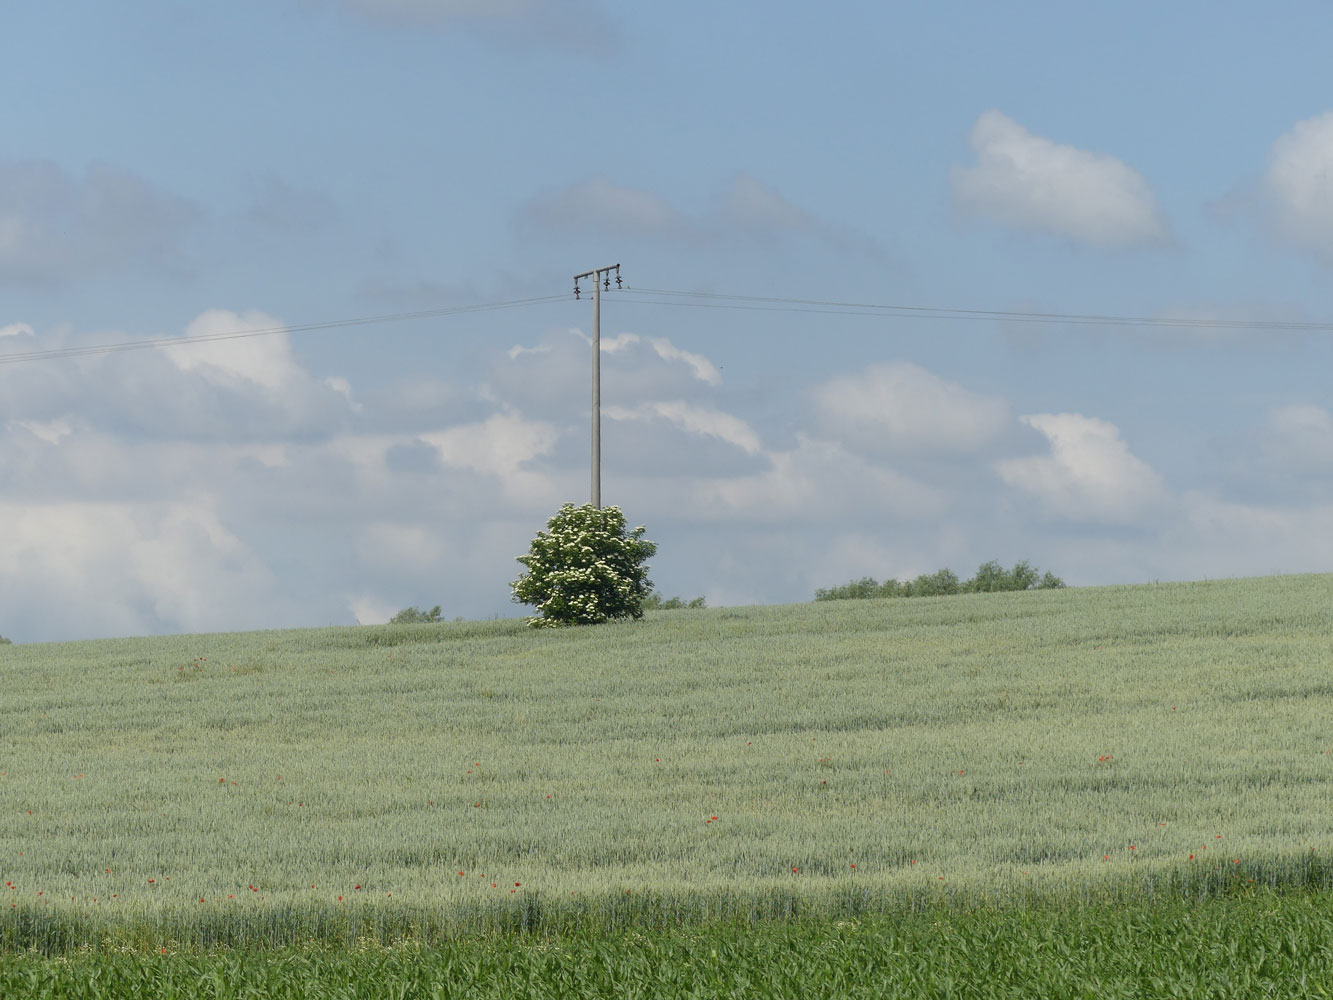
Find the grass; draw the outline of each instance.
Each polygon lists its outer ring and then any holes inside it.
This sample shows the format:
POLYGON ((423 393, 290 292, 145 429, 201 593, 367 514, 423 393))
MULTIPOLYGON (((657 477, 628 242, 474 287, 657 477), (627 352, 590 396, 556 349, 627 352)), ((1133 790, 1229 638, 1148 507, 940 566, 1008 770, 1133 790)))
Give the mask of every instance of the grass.
POLYGON ((948 910, 835 922, 708 926, 653 933, 635 929, 609 935, 497 936, 385 947, 366 942, 348 949, 288 948, 274 952, 164 949, 0 958, 0 994, 37 1000, 143 996, 203 997, 211 1000, 359 997, 432 998, 700 997, 801 998, 1076 998, 1165 997, 1318 997, 1333 989, 1333 897, 1325 893, 1284 894, 1252 890, 1231 898, 1129 905, 948 910))
POLYGON ((0 950, 76 954, 80 948, 277 947, 409 939, 428 944, 484 933, 593 934, 928 912, 1061 905, 1102 908, 1196 900, 1262 887, 1329 887, 1333 836, 1328 820, 1333 777, 1333 576, 1304 576, 1204 583, 660 613, 641 623, 547 633, 504 622, 351 628, 0 647, 0 950))

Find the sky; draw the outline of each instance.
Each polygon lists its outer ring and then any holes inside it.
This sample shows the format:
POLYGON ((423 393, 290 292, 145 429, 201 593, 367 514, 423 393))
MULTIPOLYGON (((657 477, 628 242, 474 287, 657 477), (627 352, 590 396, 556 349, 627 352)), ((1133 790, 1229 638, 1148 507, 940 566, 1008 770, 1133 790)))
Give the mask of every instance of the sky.
POLYGON ((17 642, 382 622, 409 604, 471 619, 530 613, 509 598, 519 555, 562 503, 588 501, 592 302, 572 295, 573 274, 619 262, 624 285, 602 300, 602 494, 660 546, 649 574, 665 596, 706 597, 710 606, 808 601, 818 587, 1025 559, 1079 586, 1333 570, 1333 96, 1325 4, 1021 4, 851 2, 619 4, 590 0, 243 0, 225 4, 9 4, 0 21, 0 447, 0 633, 17 642), (53 357, 47 352, 150 341, 145 349, 53 357))

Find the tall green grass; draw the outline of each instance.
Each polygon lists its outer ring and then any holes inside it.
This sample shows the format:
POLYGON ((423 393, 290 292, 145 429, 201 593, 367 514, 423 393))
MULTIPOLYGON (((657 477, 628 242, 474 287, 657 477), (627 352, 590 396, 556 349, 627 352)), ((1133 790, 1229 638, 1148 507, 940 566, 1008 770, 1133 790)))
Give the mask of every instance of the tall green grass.
POLYGON ((38 1000, 197 996, 206 1000, 352 998, 625 998, 863 998, 1119 998, 1163 997, 1220 998, 1277 997, 1304 1000, 1333 992, 1333 898, 1326 894, 1285 895, 1261 892, 1192 904, 1176 901, 1153 905, 947 910, 836 922, 767 923, 743 928, 726 924, 653 932, 637 928, 608 935, 498 936, 384 946, 362 941, 347 948, 288 948, 270 952, 184 949, 117 950, 52 957, 33 955, 0 957, 0 996, 38 1000))
POLYGON ((88 941, 262 943, 452 935, 472 930, 658 927, 713 921, 828 916, 1051 899, 1197 898, 1252 886, 1329 886, 1333 842, 1333 576, 1307 576, 1206 583, 672 612, 621 625, 543 633, 501 622, 311 630, 3 647, 0 652, 0 947, 70 948, 88 941))

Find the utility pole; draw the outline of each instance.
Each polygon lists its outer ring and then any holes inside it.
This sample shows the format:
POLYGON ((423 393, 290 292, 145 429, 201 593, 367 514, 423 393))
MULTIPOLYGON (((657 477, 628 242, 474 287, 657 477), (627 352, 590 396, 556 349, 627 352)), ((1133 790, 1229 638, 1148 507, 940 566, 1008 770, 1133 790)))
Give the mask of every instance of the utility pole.
POLYGON ((591 477, 591 505, 601 508, 601 418, 600 351, 600 311, 601 293, 604 287, 609 291, 611 272, 615 273, 616 288, 622 287, 619 263, 596 269, 574 276, 574 295, 577 301, 580 297, 579 280, 591 277, 593 282, 592 373, 591 477))

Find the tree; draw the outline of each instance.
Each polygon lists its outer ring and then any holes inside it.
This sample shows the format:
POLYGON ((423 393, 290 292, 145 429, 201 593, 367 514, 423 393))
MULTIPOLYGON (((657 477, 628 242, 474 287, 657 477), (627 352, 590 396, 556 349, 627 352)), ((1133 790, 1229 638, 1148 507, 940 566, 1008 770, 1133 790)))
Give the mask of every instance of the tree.
POLYGON ((701 596, 686 601, 678 596, 664 599, 658 591, 654 590, 645 596, 641 604, 642 610, 702 609, 706 607, 705 597, 701 596))
POLYGON ((602 623, 613 619, 642 618, 644 599, 653 591, 645 563, 656 553, 656 544, 643 538, 643 525, 627 532, 625 514, 617 507, 576 506, 567 502, 547 523, 547 531, 538 531, 527 555, 516 557, 527 571, 512 583, 514 601, 535 606, 540 614, 527 620, 530 626, 539 627, 602 623))
POLYGON ((441 607, 437 604, 428 612, 424 612, 414 606, 401 610, 389 620, 389 624, 404 624, 437 623, 441 621, 441 607))
POLYGON ((910 592, 904 596, 938 596, 959 594, 960 590, 960 584, 957 575, 945 567, 933 574, 922 574, 910 583, 910 592))

